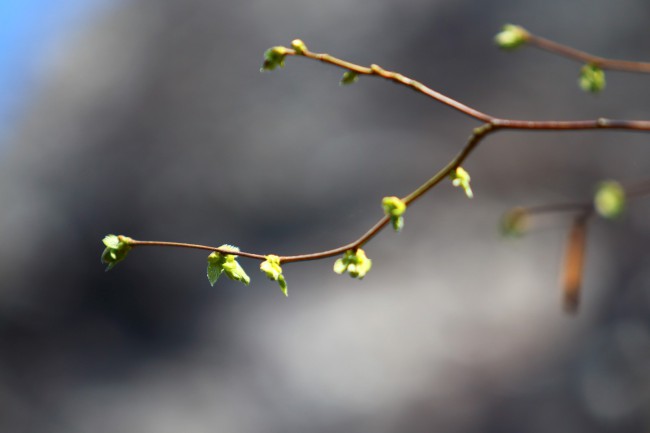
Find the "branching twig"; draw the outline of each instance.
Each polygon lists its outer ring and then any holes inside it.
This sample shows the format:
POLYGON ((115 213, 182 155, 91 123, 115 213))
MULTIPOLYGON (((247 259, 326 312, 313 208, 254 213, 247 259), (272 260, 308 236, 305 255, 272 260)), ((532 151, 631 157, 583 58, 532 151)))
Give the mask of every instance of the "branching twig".
MULTIPOLYGON (((316 53, 306 50, 299 51, 283 48, 284 56, 300 56, 330 64, 360 75, 377 76, 409 87, 485 124, 474 130, 465 146, 458 155, 426 182, 402 199, 407 205, 413 202, 451 174, 453 170, 459 167, 485 137, 491 133, 504 129, 551 131, 566 130, 617 129, 639 131, 650 131, 650 121, 642 120, 616 120, 601 118, 593 120, 581 120, 545 121, 504 119, 489 115, 459 102, 399 73, 386 70, 376 65, 365 67, 322 53, 316 53)), ((354 250, 364 245, 389 223, 389 217, 385 216, 359 238, 353 242, 333 249, 308 254, 279 256, 282 263, 315 260, 336 256, 348 250, 354 250)), ((142 241, 132 240, 131 246, 167 246, 200 249, 225 253, 227 250, 201 245, 170 242, 142 241)), ((239 251, 236 255, 259 260, 265 260, 265 255, 243 251, 239 251)))
MULTIPOLYGON (((509 119, 501 118, 479 111, 397 72, 389 71, 377 65, 363 66, 322 53, 311 52, 300 40, 294 40, 292 48, 274 47, 266 52, 263 70, 272 70, 279 66, 283 67, 286 56, 296 56, 319 61, 345 70, 341 84, 348 84, 355 81, 360 76, 372 76, 384 79, 410 88, 480 122, 480 126, 474 129, 460 152, 427 181, 403 198, 391 197, 385 199, 384 207, 386 215, 355 241, 329 250, 298 255, 272 256, 236 250, 229 246, 216 247, 177 242, 140 241, 120 236, 105 240, 107 251, 112 248, 108 258, 109 268, 123 258, 130 248, 143 246, 174 247, 204 250, 222 254, 213 257, 232 257, 239 256, 264 261, 263 269, 270 278, 277 280, 279 274, 284 284, 283 290, 286 294, 286 285, 281 274, 280 264, 321 259, 357 251, 391 222, 397 231, 401 227, 403 211, 416 200, 445 179, 451 177, 456 185, 462 186, 470 198, 469 176, 460 166, 487 136, 501 130, 557 131, 613 129, 645 132, 650 131, 650 120, 618 120, 602 118, 590 120, 556 120, 546 121, 509 119)), ((534 35, 517 26, 506 26, 503 32, 497 35, 497 43, 505 48, 513 48, 524 43, 601 68, 640 72, 650 72, 650 63, 630 62, 600 58, 534 35)), ((517 212, 527 216, 538 213, 571 211, 579 214, 580 229, 574 239, 584 237, 584 226, 587 216, 594 210, 593 203, 566 203, 527 208, 518 208, 517 212)), ((629 197, 650 195, 650 181, 642 184, 629 187, 623 192, 629 197)), ((574 245, 568 255, 572 261, 580 265, 571 266, 572 271, 581 268, 582 257, 574 245)), ((572 273, 567 277, 572 288, 579 283, 579 277, 572 273)), ((361 250, 362 257, 345 256, 353 264, 367 259, 361 250)), ((351 275, 362 277, 370 266, 368 260, 367 267, 363 273, 349 271, 351 275)), ((224 269, 219 268, 215 280, 224 269)), ((585 242, 574 242, 575 246, 585 242)))
POLYGON ((602 91, 606 86, 605 70, 612 70, 641 73, 650 73, 650 63, 644 62, 609 59, 593 55, 577 49, 537 36, 520 26, 509 24, 504 26, 502 30, 495 38, 495 42, 503 49, 511 50, 523 45, 530 45, 539 49, 583 63, 580 73, 579 84, 583 91, 595 93, 602 91))

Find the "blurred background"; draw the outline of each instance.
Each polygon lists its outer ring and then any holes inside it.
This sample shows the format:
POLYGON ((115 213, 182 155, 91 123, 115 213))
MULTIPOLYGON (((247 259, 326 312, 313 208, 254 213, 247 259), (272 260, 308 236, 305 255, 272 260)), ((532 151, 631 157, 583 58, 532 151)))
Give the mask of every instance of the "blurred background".
POLYGON ((649 2, 642 0, 519 1, 443 0, 316 1, 120 0, 1 0, 0 9, 0 430, 6 432, 360 432, 628 432, 650 431, 650 207, 642 199, 632 203, 621 221, 590 224, 583 301, 577 317, 563 314, 558 281, 569 220, 559 217, 523 239, 503 240, 497 230, 500 215, 510 207, 589 198, 602 178, 635 179, 647 174, 648 135, 616 132, 548 133, 503 132, 489 137, 466 163, 476 197, 471 201, 446 182, 409 208, 403 233, 383 232, 365 248, 374 268, 362 282, 332 273, 333 259, 285 266, 289 298, 256 270, 258 262, 241 259, 253 281, 248 287, 223 279, 212 289, 205 276, 205 252, 139 248, 109 274, 99 262, 104 234, 119 233, 138 239, 237 245, 250 252, 296 254, 336 247, 357 238, 381 216, 381 197, 407 194, 445 164, 461 148, 476 122, 404 88, 368 77, 349 87, 338 87, 339 69, 292 57, 283 70, 259 74, 264 50, 299 37, 313 50, 398 71, 478 109, 497 116, 527 119, 649 118, 650 77, 609 72, 606 92, 596 96, 581 93, 576 83, 580 65, 530 48, 504 54, 491 41, 503 23, 517 23, 540 35, 604 56, 650 61, 649 2))

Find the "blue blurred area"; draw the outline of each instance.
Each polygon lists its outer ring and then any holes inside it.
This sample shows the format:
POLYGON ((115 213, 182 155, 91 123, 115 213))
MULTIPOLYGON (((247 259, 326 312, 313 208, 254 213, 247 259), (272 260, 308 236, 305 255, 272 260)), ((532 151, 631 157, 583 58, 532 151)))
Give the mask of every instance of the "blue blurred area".
POLYGON ((1 0, 0 5, 0 65, 0 150, 4 140, 24 107, 24 103, 31 95, 40 59, 63 37, 83 25, 83 22, 108 7, 115 5, 116 0, 1 0))

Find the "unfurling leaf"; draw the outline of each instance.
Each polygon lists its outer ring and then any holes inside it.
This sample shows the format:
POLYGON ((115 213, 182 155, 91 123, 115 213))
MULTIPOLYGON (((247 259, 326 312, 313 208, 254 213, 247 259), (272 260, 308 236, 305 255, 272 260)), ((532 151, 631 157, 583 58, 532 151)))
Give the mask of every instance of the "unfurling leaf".
POLYGON ((457 187, 461 187, 465 193, 468 198, 473 198, 473 193, 470 186, 470 181, 471 179, 469 173, 460 166, 450 173, 450 177, 452 180, 452 184, 457 187))
POLYGON ((599 215, 608 219, 614 219, 618 217, 623 213, 625 206, 625 191, 619 183, 615 181, 607 181, 601 183, 598 188, 594 197, 594 206, 599 215))
POLYGON ((280 46, 276 46, 267 50, 264 55, 264 62, 260 72, 275 70, 278 67, 284 67, 284 61, 286 56, 288 52, 287 48, 280 46))
POLYGON ((605 72, 599 67, 592 64, 587 64, 582 67, 580 72, 579 83, 580 88, 585 92, 598 93, 604 89, 606 85, 605 72))
MULTIPOLYGON (((213 287, 223 272, 232 280, 241 282, 247 285, 250 283, 250 279, 242 267, 237 261, 237 256, 233 254, 225 254, 215 251, 208 256, 207 276, 209 281, 213 287)), ((239 252, 239 248, 229 245, 223 245, 218 248, 235 252, 239 252)))
POLYGON ((499 48, 507 50, 513 50, 527 42, 529 35, 527 31, 523 27, 511 24, 507 24, 502 27, 502 31, 497 34, 494 39, 495 42, 499 48))
POLYGON ((372 261, 368 258, 363 250, 359 248, 355 251, 351 250, 346 251, 343 257, 338 259, 335 263, 333 269, 335 273, 340 274, 347 272, 353 278, 363 279, 372 266, 372 261))
POLYGON ((110 234, 104 237, 103 242, 106 248, 104 250, 101 257, 101 262, 107 265, 106 270, 107 271, 113 268, 118 263, 123 260, 132 248, 130 244, 132 239, 128 237, 120 235, 119 236, 110 234))
POLYGON ((402 229, 404 224, 404 220, 403 215, 405 211, 407 206, 405 202, 399 198, 395 196, 389 197, 384 197, 382 201, 382 206, 385 214, 390 217, 390 220, 394 230, 398 232, 402 229))
POLYGON ((223 272, 223 268, 216 255, 217 253, 213 253, 208 256, 207 277, 211 285, 214 286, 223 272))
POLYGON ((287 285, 286 281, 282 273, 281 263, 279 257, 275 255, 267 255, 265 261, 260 264, 260 268, 266 275, 270 280, 277 281, 284 295, 288 297, 288 292, 287 285))

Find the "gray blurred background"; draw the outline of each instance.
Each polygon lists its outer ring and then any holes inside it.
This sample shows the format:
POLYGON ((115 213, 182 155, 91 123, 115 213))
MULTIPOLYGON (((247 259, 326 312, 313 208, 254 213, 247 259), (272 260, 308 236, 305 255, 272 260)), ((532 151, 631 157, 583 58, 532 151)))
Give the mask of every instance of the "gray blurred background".
MULTIPOLYGON (((529 119, 649 118, 650 77, 608 72, 608 90, 597 96, 583 94, 576 85, 579 64, 530 49, 507 54, 494 48, 492 37, 505 22, 519 23, 536 33, 600 55, 628 59, 650 59, 650 3, 644 0, 521 1, 441 0, 318 1, 106 0, 86 3, 84 13, 39 36, 28 51, 5 33, 0 49, 31 59, 19 71, 6 55, 0 75, 5 75, 0 129, 0 432, 232 432, 637 432, 650 430, 650 206, 642 200, 633 203, 622 221, 590 224, 583 302, 576 318, 562 314, 558 282, 568 221, 558 217, 522 240, 503 240, 497 232, 499 216, 510 207, 587 198, 601 178, 636 179, 647 174, 648 135, 616 132, 556 133, 505 132, 489 137, 465 165, 472 176, 475 198, 471 201, 446 182, 410 208, 403 233, 383 232, 365 248, 375 266, 362 282, 332 273, 333 260, 285 265, 290 297, 256 270, 258 262, 240 260, 254 281, 247 287, 224 280, 211 289, 205 276, 206 253, 171 249, 138 249, 108 274, 99 262, 104 234, 119 233, 145 240, 171 240, 217 245, 228 242, 261 253, 296 254, 335 247, 355 239, 380 217, 382 196, 407 194, 441 167, 461 148, 476 122, 406 89, 368 77, 349 87, 338 87, 339 69, 292 57, 282 71, 259 74, 264 50, 300 36, 311 49, 401 72, 467 104, 497 116, 529 119)), ((59 8, 37 7, 23 24, 32 33, 59 8)), ((4 29, 16 23, 10 9, 21 2, 5 0, 4 29)))

